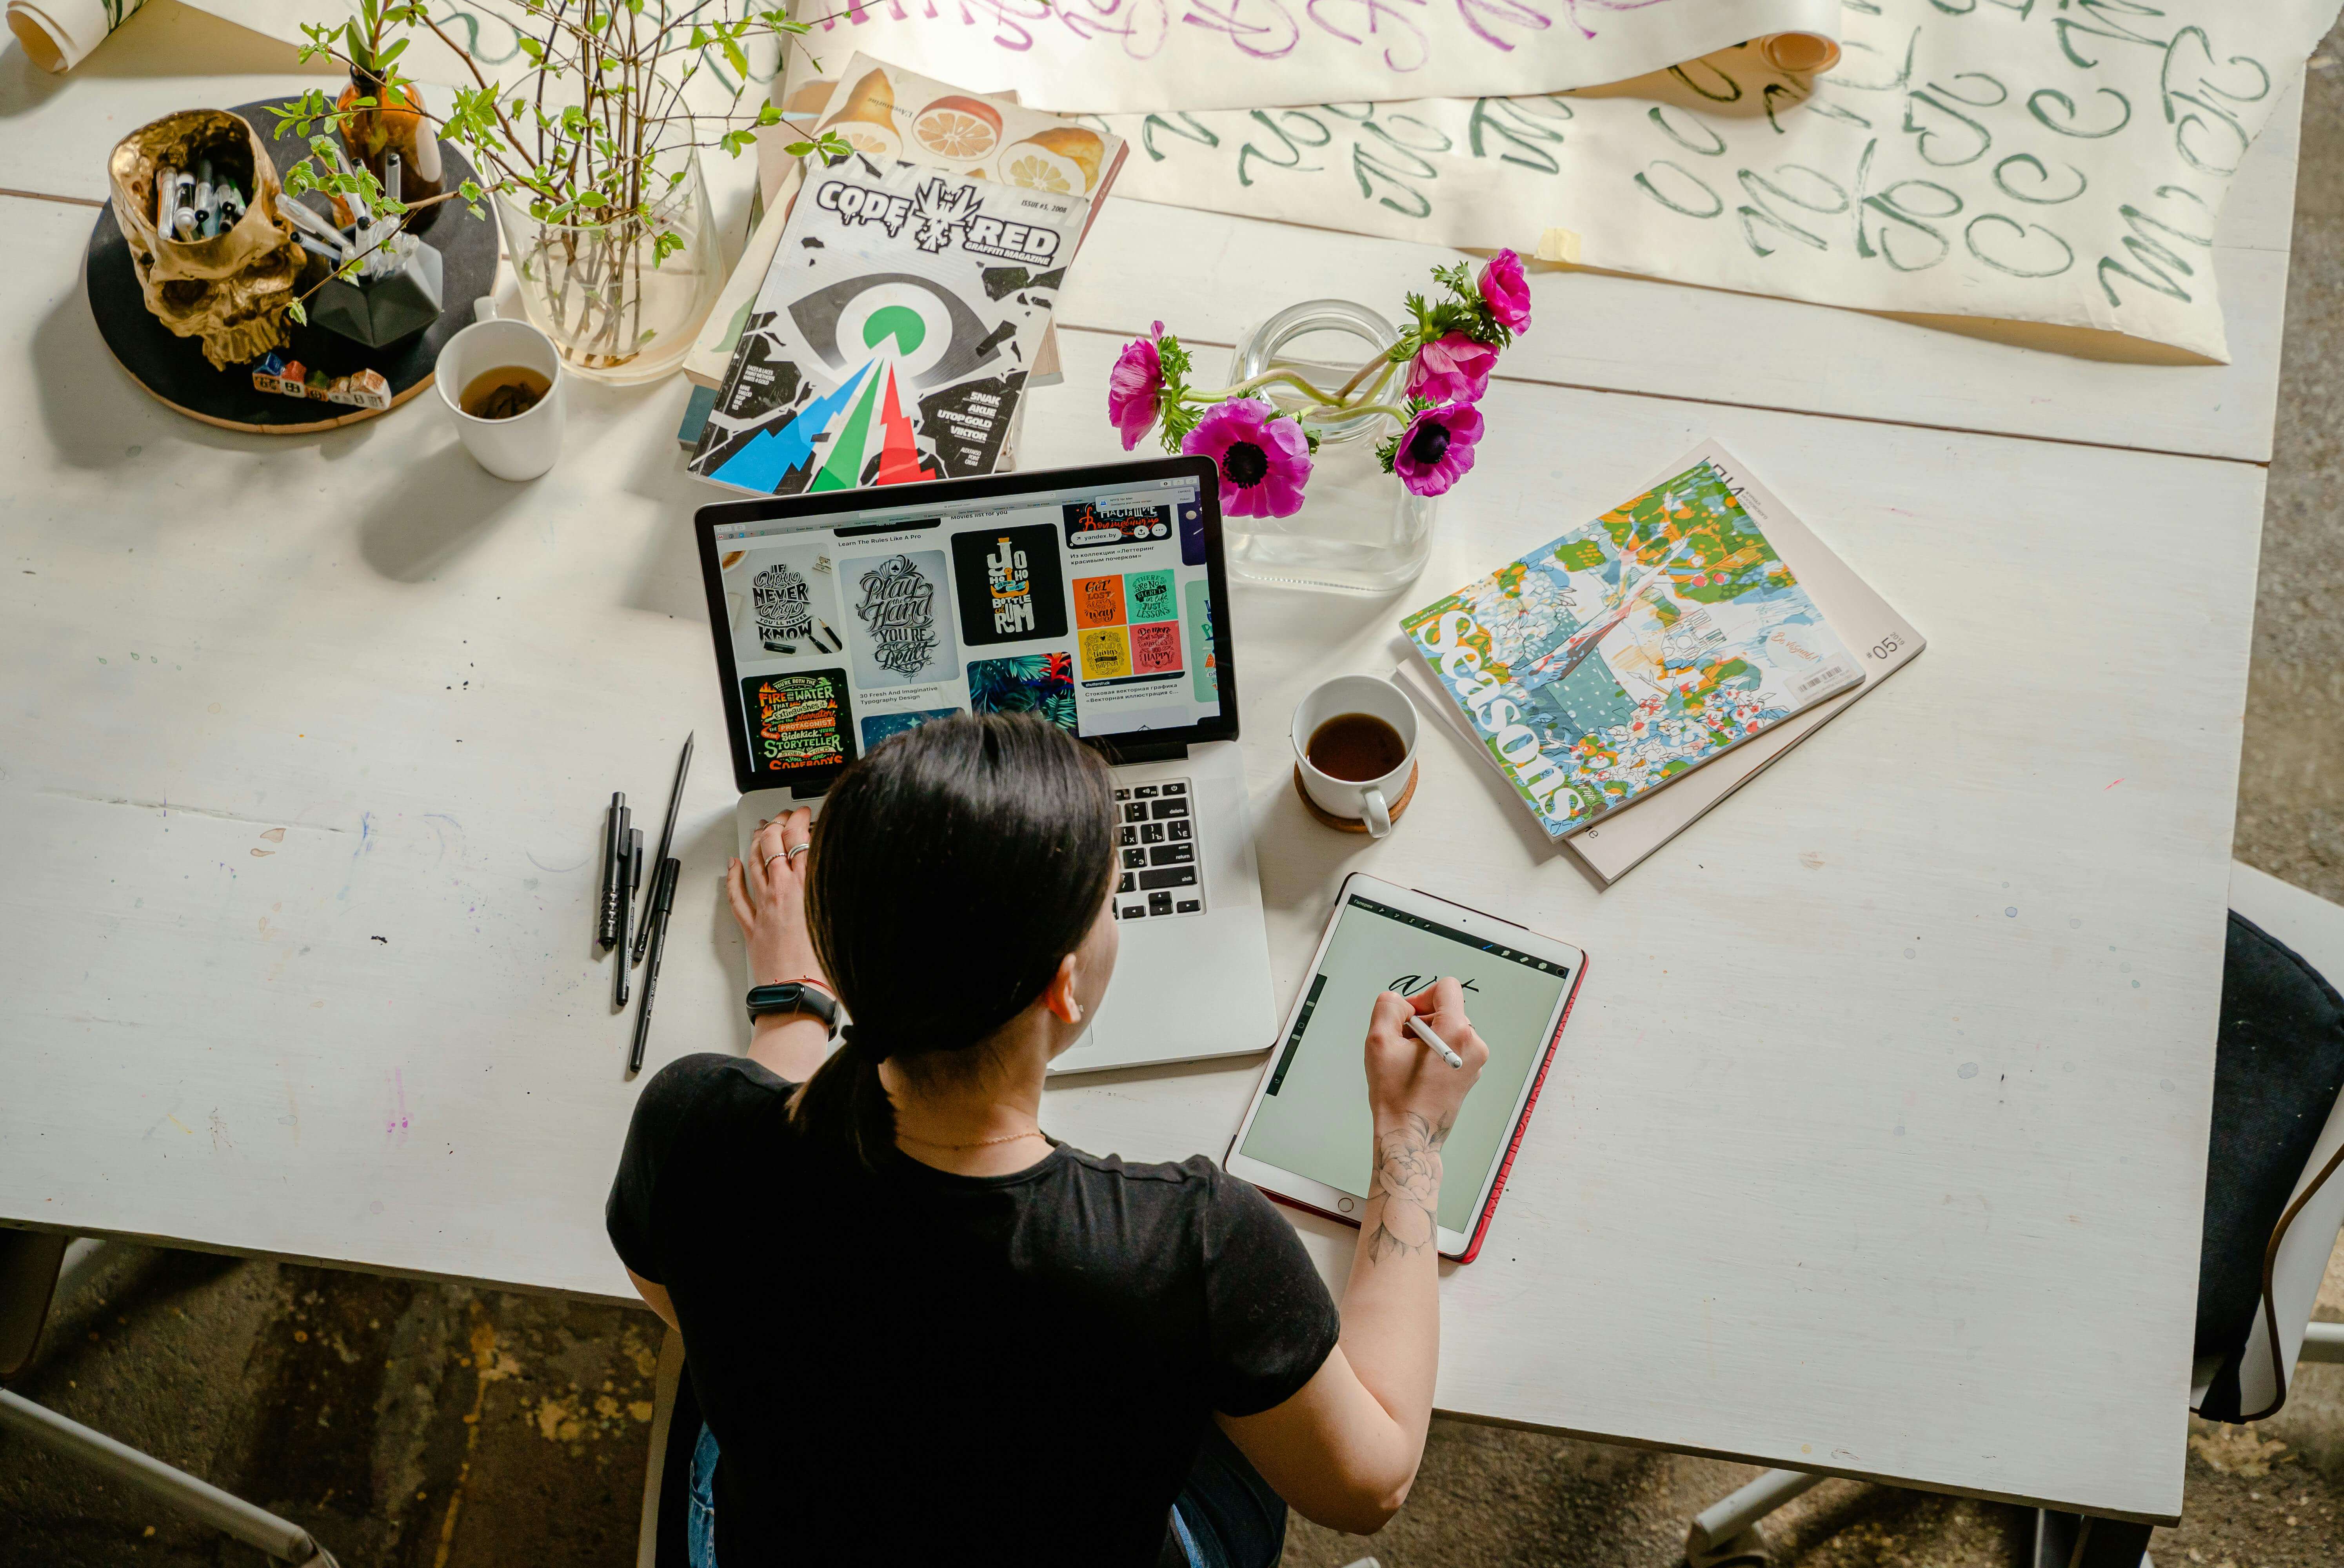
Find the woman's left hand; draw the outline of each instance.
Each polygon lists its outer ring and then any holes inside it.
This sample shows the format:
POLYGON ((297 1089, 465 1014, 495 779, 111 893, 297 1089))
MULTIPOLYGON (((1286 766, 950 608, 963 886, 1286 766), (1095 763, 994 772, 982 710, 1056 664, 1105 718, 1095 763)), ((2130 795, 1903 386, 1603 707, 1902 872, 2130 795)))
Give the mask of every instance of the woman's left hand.
POLYGON ((761 986, 812 978, 830 989, 814 952, 805 916, 805 869, 811 857, 812 811, 800 808, 765 823, 753 839, 753 863, 733 859, 728 868, 727 890, 732 908, 747 944, 751 983, 761 986))

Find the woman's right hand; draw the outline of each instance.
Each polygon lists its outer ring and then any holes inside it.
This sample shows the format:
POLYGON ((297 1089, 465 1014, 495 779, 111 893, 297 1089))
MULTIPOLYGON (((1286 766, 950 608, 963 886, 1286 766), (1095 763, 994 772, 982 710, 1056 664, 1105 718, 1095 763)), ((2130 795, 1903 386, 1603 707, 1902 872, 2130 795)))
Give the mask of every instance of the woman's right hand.
POLYGON ((1477 1080, 1490 1052, 1465 1014, 1462 988, 1454 977, 1443 977, 1411 999, 1389 990, 1377 996, 1366 1039, 1366 1069, 1370 1111, 1379 1131, 1412 1115, 1423 1119, 1430 1142, 1437 1146, 1453 1125, 1464 1098, 1477 1080), (1407 1028, 1407 1019, 1419 1016, 1464 1060, 1462 1068, 1453 1068, 1407 1028))
POLYGON ((732 860, 728 867, 727 893, 747 949, 752 986, 813 979, 831 990, 815 956, 805 914, 805 863, 811 857, 812 813, 801 807, 762 824, 753 841, 751 861, 732 860))

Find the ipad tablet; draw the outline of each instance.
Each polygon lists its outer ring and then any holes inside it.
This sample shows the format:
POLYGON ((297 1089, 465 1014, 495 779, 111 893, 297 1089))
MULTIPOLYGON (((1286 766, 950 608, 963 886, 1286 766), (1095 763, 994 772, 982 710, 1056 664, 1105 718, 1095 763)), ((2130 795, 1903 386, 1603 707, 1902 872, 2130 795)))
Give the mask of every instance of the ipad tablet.
POLYGON ((1224 1164, 1227 1170, 1290 1204, 1354 1224, 1369 1193, 1373 1133, 1365 1078, 1364 1040, 1376 994, 1388 990, 1412 996, 1445 975, 1460 979, 1469 1016, 1490 1053, 1443 1148, 1443 1180, 1437 1218, 1440 1255, 1470 1262, 1478 1251, 1585 969, 1585 955, 1574 947, 1440 898, 1357 873, 1345 879, 1304 985, 1224 1164))

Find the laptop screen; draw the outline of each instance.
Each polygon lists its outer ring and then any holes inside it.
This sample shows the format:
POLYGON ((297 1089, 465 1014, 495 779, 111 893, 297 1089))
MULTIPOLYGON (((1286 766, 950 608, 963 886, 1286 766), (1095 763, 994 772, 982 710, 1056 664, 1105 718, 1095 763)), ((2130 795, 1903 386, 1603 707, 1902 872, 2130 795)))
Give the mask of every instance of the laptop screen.
POLYGON ((841 767, 897 733, 957 712, 1031 712, 1109 747, 1234 736, 1235 699, 1215 631, 1215 591, 1222 582, 1217 494, 1206 466, 1185 459, 720 506, 701 512, 702 542, 743 787, 817 793, 841 767))

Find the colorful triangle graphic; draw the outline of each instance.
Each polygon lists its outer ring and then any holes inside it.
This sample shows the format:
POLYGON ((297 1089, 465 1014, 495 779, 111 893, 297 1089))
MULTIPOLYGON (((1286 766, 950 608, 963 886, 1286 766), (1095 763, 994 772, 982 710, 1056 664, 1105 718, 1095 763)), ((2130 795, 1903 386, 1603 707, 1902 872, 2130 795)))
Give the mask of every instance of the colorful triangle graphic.
POLYGON ((938 478, 940 474, 921 462, 911 422, 903 412, 898 395, 898 381, 891 367, 880 413, 884 437, 875 483, 882 486, 938 478))
POLYGON ((815 399, 780 429, 763 431, 709 477, 750 490, 778 494, 788 477, 812 459, 814 442, 854 395, 876 361, 866 363, 836 389, 815 399))
POLYGON ((830 457, 807 488, 813 492, 858 487, 875 403, 881 387, 882 377, 874 377, 844 430, 833 441, 830 457))

